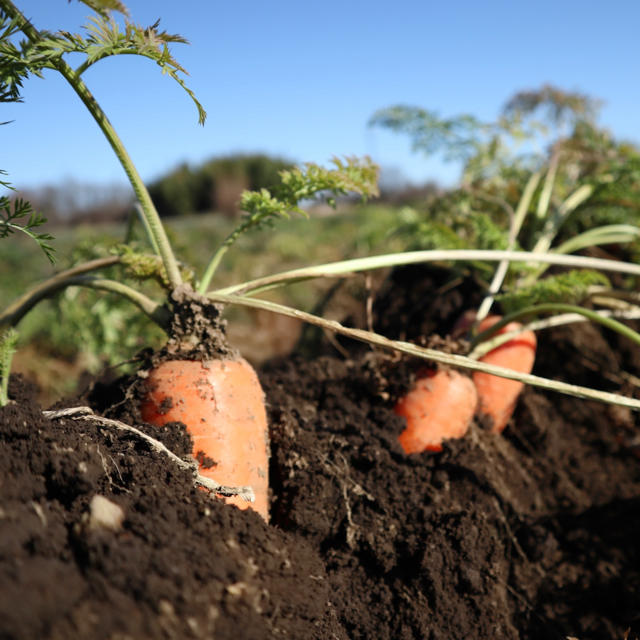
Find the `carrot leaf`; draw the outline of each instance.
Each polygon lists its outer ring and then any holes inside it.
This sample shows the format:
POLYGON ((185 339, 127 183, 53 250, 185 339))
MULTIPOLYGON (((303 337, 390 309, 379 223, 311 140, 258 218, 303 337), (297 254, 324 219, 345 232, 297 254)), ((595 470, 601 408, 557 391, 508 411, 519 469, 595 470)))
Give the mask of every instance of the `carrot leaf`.
MULTIPOLYGON (((153 254, 143 253, 138 251, 130 245, 121 244, 114 248, 114 253, 120 257, 120 263, 125 269, 125 275, 137 281, 154 280, 164 288, 170 288, 170 283, 164 265, 160 256, 153 254)), ((183 281, 192 283, 195 277, 193 270, 183 264, 179 264, 181 275, 183 281)))
MULTIPOLYGON (((16 232, 21 232, 32 238, 40 247, 51 263, 55 262, 54 254, 55 250, 49 243, 53 239, 52 235, 46 232, 36 231, 36 229, 46 223, 47 219, 40 213, 34 210, 29 202, 21 198, 11 199, 4 194, 0 199, 0 239, 5 238, 16 232)), ((9 188, 13 188, 6 182, 0 180, 0 185, 9 188)), ((6 173, 0 170, 0 174, 6 173)))
POLYGON ((117 11, 125 15, 129 15, 129 12, 126 6, 118 0, 77 0, 84 4, 97 13, 107 16, 109 11, 117 11))
POLYGON ((40 75, 40 67, 30 65, 23 59, 22 48, 27 45, 17 46, 12 39, 20 30, 18 18, 11 18, 0 6, 0 102, 22 102, 21 91, 24 82, 31 74, 40 75))
POLYGON ((149 58, 159 65, 163 74, 168 75, 183 88, 197 107, 199 123, 204 124, 206 117, 206 111, 183 79, 187 72, 172 55, 169 45, 175 43, 189 44, 187 40, 179 35, 160 30, 158 21, 146 27, 135 24, 126 18, 126 7, 116 0, 81 0, 96 12, 84 27, 84 35, 62 30, 55 32, 43 30, 33 32, 31 37, 16 44, 10 38, 22 28, 18 18, 9 19, 9 15, 0 9, 0 97, 5 96, 13 100, 18 99, 22 81, 31 73, 38 75, 44 69, 59 69, 65 54, 83 54, 87 57, 74 71, 78 77, 97 61, 115 55, 132 54, 149 58), (111 15, 113 9, 125 15, 122 27, 111 15))
POLYGON ((280 171, 281 183, 270 190, 264 188, 259 191, 244 191, 241 200, 241 209, 246 212, 239 225, 228 235, 214 255, 204 274, 199 287, 200 294, 206 292, 213 276, 224 254, 241 236, 250 231, 271 225, 277 218, 289 217, 290 213, 306 214, 300 204, 319 198, 324 199, 330 206, 335 206, 337 197, 352 193, 358 194, 364 199, 378 195, 377 179, 378 175, 378 167, 367 157, 363 159, 348 157, 343 160, 339 158, 333 158, 332 163, 335 168, 325 168, 313 163, 306 163, 302 168, 280 171))
POLYGON ((524 286, 513 291, 501 294, 496 298, 506 313, 513 313, 523 308, 546 303, 578 304, 586 299, 592 286, 601 286, 610 287, 610 283, 607 277, 599 271, 585 269, 583 270, 571 270, 567 272, 542 279, 529 286, 524 286))

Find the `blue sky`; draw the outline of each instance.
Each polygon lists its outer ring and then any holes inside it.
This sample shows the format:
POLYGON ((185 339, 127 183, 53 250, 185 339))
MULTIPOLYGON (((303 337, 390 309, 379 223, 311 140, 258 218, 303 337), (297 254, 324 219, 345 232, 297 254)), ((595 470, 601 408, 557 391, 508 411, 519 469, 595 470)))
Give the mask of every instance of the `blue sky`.
MULTIPOLYGON (((436 179, 448 184, 456 179, 460 168, 411 153, 408 140, 366 125, 375 110, 397 103, 421 106, 449 116, 467 112, 487 120, 495 117, 508 97, 518 90, 536 88, 546 82, 604 99, 601 121, 619 137, 639 141, 640 1, 614 0, 604 3, 587 0, 458 2, 355 0, 281 0, 274 2, 251 0, 125 0, 135 21, 146 25, 161 17, 161 27, 189 38, 191 45, 173 45, 174 55, 192 75, 186 80, 209 112, 205 127, 198 126, 196 110, 186 94, 150 61, 129 56, 102 61, 86 73, 85 79, 119 133, 145 180, 152 180, 182 161, 196 163, 212 156, 234 152, 267 152, 298 161, 325 162, 334 155, 369 155, 384 167, 397 169, 414 182, 436 179)), ((72 178, 93 182, 126 181, 107 143, 71 89, 52 71, 42 80, 33 78, 25 85, 23 104, 1 106, 0 121, 15 120, 0 129, 2 154, 0 164, 15 185, 30 186, 72 178)), ((88 12, 84 5, 63 0, 13 0, 38 28, 78 30, 88 12)))

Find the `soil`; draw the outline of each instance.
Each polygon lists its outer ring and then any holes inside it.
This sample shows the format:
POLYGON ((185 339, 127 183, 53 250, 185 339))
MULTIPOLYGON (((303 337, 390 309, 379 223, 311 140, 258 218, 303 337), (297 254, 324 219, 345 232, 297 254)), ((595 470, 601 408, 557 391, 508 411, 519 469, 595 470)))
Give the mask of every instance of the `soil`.
MULTIPOLYGON (((194 487, 192 475, 136 435, 83 417, 47 418, 35 400, 36 389, 22 378, 13 378, 9 394, 15 401, 0 411, 0 639, 102 639, 209 638, 379 639, 526 638, 632 639, 640 637, 640 463, 630 444, 638 432, 639 417, 626 410, 526 388, 507 431, 497 437, 477 422, 464 439, 448 442, 439 454, 404 455, 396 440, 403 423, 392 411, 393 401, 406 385, 413 365, 344 342, 340 349, 311 359, 294 356, 264 366, 260 373, 270 412, 272 505, 270 526, 254 513, 229 506, 194 487), (123 522, 102 522, 92 509, 97 494, 120 508, 123 522)), ((474 281, 435 269, 408 268, 394 272, 376 302, 375 329, 387 336, 413 340, 446 334, 459 314, 479 299, 474 281)), ((584 323, 541 333, 534 373, 637 396, 640 355, 623 340, 584 323)), ((60 406, 90 404, 97 413, 141 427, 120 382, 95 382, 82 397, 64 401, 60 406)), ((179 424, 148 431, 181 457, 190 450, 190 441, 179 424)))

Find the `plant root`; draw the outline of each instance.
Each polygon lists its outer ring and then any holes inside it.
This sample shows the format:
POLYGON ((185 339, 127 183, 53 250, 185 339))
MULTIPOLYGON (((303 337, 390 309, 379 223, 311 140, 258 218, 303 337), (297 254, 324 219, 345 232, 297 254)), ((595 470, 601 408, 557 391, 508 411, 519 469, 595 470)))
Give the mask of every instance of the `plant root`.
POLYGON ((119 421, 95 415, 90 407, 80 406, 52 411, 43 411, 43 415, 50 419, 58 419, 65 418, 90 420, 106 427, 110 427, 131 433, 142 439, 158 452, 166 454, 170 459, 182 469, 190 471, 194 477, 194 483, 212 492, 226 497, 237 496, 248 502, 252 502, 256 499, 253 490, 250 486, 243 486, 235 487, 218 484, 213 480, 198 474, 196 461, 186 461, 177 456, 162 443, 134 427, 119 421))

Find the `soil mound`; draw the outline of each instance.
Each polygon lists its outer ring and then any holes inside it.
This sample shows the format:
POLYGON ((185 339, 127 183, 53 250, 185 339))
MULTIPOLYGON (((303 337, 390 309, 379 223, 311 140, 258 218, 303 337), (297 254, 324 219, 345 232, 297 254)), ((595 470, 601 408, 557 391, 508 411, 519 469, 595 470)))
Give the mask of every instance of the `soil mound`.
MULTIPOLYGON (((309 361, 294 357, 266 366, 260 374, 269 404, 272 446, 272 524, 267 527, 257 515, 225 506, 193 486, 191 476, 141 439, 86 419, 47 419, 33 400, 32 388, 16 378, 10 395, 17 400, 0 411, 0 639, 61 638, 217 638, 419 639, 482 638, 620 638, 640 635, 640 463, 628 443, 638 429, 638 418, 627 411, 527 388, 504 436, 494 436, 476 423, 464 439, 447 443, 442 453, 405 456, 396 441, 403 422, 392 412, 392 367, 384 357, 354 349, 352 358, 324 356, 309 361), (120 526, 96 525, 91 513, 96 494, 119 506, 125 518, 120 526)), ((535 373, 610 390, 635 391, 633 376, 640 376, 639 356, 619 339, 586 324, 540 333, 535 373)), ((411 270, 400 281, 419 280, 426 297, 408 301, 392 298, 392 285, 377 306, 394 312, 375 329, 411 339, 428 327, 438 333, 471 302, 473 285, 463 284, 446 289, 443 273, 411 270), (436 291, 442 303, 430 310, 436 291)), ((117 386, 97 386, 89 396, 97 412, 131 422, 131 410, 117 386)), ((180 456, 191 446, 184 432, 167 428, 150 432, 180 456)))

